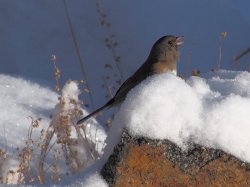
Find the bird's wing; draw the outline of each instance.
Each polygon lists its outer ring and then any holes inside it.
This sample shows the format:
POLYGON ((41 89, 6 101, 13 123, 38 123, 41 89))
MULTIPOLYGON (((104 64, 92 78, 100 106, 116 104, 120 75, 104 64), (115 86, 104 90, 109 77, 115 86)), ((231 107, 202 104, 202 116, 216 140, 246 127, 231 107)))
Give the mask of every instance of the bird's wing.
POLYGON ((117 91, 115 95, 116 98, 123 96, 122 95, 126 96, 126 95, 130 89, 131 89, 135 86, 138 81, 135 76, 134 78, 133 76, 129 78, 120 86, 120 87, 117 91))
POLYGON ((129 78, 122 84, 116 93, 114 98, 115 98, 114 104, 117 103, 118 103, 123 100, 124 100, 128 92, 137 85, 144 80, 153 73, 151 68, 148 68, 150 67, 146 65, 148 64, 145 64, 140 68, 129 78))

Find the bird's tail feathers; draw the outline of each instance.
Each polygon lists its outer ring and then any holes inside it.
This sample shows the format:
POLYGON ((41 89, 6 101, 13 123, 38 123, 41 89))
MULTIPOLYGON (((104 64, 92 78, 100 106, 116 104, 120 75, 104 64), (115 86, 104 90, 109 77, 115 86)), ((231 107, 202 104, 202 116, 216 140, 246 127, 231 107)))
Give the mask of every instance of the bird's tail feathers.
POLYGON ((83 118, 78 121, 77 124, 78 125, 89 119, 91 117, 95 115, 104 109, 110 106, 114 101, 114 99, 110 99, 112 100, 109 100, 106 104, 101 107, 97 109, 93 112, 89 114, 83 118))

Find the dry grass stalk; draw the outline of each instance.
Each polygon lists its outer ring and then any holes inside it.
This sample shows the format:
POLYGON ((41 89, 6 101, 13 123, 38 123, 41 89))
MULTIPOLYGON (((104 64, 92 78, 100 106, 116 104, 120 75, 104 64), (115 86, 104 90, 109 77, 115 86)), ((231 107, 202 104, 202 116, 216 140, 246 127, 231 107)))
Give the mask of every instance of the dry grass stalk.
POLYGON ((107 94, 105 97, 108 98, 112 98, 114 95, 112 91, 112 90, 111 86, 109 86, 105 78, 103 76, 103 82, 104 82, 102 86, 104 87, 102 88, 106 88, 107 94))
MULTIPOLYGON (((83 114, 79 107, 80 105, 78 98, 71 97, 63 87, 61 96, 58 104, 57 105, 50 124, 46 132, 41 144, 41 152, 39 162, 39 173, 38 178, 41 183, 45 183, 45 179, 46 171, 44 167, 44 164, 49 151, 53 149, 50 146, 51 142, 54 136, 56 139, 56 143, 60 145, 62 151, 57 150, 57 154, 54 153, 54 159, 57 160, 64 158, 66 164, 70 172, 69 173, 75 174, 85 167, 90 163, 96 159, 98 155, 93 150, 95 145, 92 145, 87 139, 86 133, 84 138, 79 129, 83 127, 74 126, 78 118, 83 114), (87 150, 85 154, 84 153, 85 158, 80 157, 78 150, 79 147, 81 147, 85 150, 87 150), (77 137, 75 138, 72 137, 72 133, 76 133, 77 137)), ((48 167, 53 174, 51 178, 55 183, 60 179, 60 172, 59 167, 55 164, 53 164, 48 167)), ((75 84, 74 82, 70 81, 65 85, 70 84, 75 84)))
MULTIPOLYGON (((113 61, 118 72, 120 77, 116 82, 118 85, 122 85, 121 84, 124 80, 122 69, 120 65, 121 63, 121 59, 120 55, 117 54, 118 40, 117 42, 116 36, 111 30, 111 24, 107 17, 107 15, 104 11, 99 0, 96 0, 96 9, 97 13, 100 17, 100 24, 105 28, 107 32, 107 36, 105 39, 105 46, 110 50, 111 50, 113 61)), ((113 69, 113 68, 111 64, 105 64, 105 68, 110 68, 112 71, 113 69)), ((116 73, 114 76, 116 77, 116 73)))
POLYGON ((85 70, 85 66, 83 58, 82 58, 80 50, 76 36, 70 16, 67 5, 66 0, 63 0, 64 10, 66 17, 66 21, 67 21, 70 32, 72 39, 76 52, 78 60, 81 70, 83 78, 84 79, 86 83, 86 87, 89 92, 88 93, 90 101, 91 106, 92 110, 93 108, 94 110, 93 97, 91 93, 90 86, 88 82, 87 74, 85 70))
MULTIPOLYGON (((111 27, 111 23, 106 13, 101 5, 101 4, 100 0, 96 0, 96 11, 99 16, 100 20, 100 25, 105 29, 107 34, 105 38, 105 44, 106 48, 110 50, 112 55, 113 60, 113 65, 112 64, 106 64, 105 63, 104 68, 112 70, 113 76, 109 76, 109 75, 103 77, 103 81, 102 88, 106 88, 106 89, 107 95, 106 93, 105 98, 112 98, 113 96, 113 92, 117 91, 117 86, 119 86, 123 83, 125 79, 124 80, 123 72, 121 66, 121 56, 117 53, 117 49, 119 45, 118 40, 117 42, 116 34, 113 33, 111 27), (113 66, 114 65, 115 69, 113 66), (118 77, 117 75, 118 72, 118 77)), ((111 118, 107 120, 110 122, 111 118)))
POLYGON ((38 175, 37 179, 39 183, 44 184, 45 182, 45 173, 44 169, 45 159, 48 153, 49 147, 49 145, 53 137, 55 132, 51 124, 50 125, 46 131, 44 138, 41 141, 40 147, 41 151, 41 152, 38 165, 38 175))
POLYGON ((242 58, 244 56, 248 54, 250 54, 250 48, 249 48, 244 51, 239 55, 235 57, 234 58, 235 63, 236 62, 242 58))
POLYGON ((218 60, 217 69, 218 71, 221 67, 222 55, 222 44, 223 38, 224 40, 227 36, 227 32, 221 32, 220 34, 218 48, 218 56, 219 54, 218 60))
POLYGON ((54 90, 57 92, 61 91, 60 90, 59 80, 61 75, 60 74, 60 69, 58 67, 56 63, 57 62, 57 58, 56 55, 52 54, 50 59, 54 66, 54 78, 56 82, 56 85, 54 86, 54 90))

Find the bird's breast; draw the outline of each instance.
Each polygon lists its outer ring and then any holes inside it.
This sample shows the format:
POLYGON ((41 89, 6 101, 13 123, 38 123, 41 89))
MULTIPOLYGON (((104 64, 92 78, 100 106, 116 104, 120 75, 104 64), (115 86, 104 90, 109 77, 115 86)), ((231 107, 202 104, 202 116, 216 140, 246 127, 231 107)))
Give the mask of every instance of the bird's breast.
POLYGON ((170 72, 176 75, 177 74, 176 65, 164 62, 158 62, 153 65, 153 70, 154 74, 158 74, 163 73, 170 72))

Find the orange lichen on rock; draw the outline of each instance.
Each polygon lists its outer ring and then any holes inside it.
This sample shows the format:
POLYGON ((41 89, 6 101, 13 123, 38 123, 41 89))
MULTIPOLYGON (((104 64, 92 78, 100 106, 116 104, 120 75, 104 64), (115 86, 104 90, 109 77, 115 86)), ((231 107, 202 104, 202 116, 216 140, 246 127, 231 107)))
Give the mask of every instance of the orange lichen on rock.
POLYGON ((162 187, 160 186, 173 187, 212 187, 223 187, 228 186, 232 187, 236 186, 245 187, 250 186, 250 172, 246 170, 245 166, 241 164, 238 160, 231 156, 226 154, 210 162, 198 170, 194 171, 187 171, 183 170, 177 165, 176 165, 166 158, 164 145, 154 146, 147 144, 138 145, 131 143, 124 145, 122 152, 122 160, 116 165, 116 177, 114 182, 114 186, 119 187, 134 187, 141 187, 139 186, 148 187, 155 186, 162 187))

